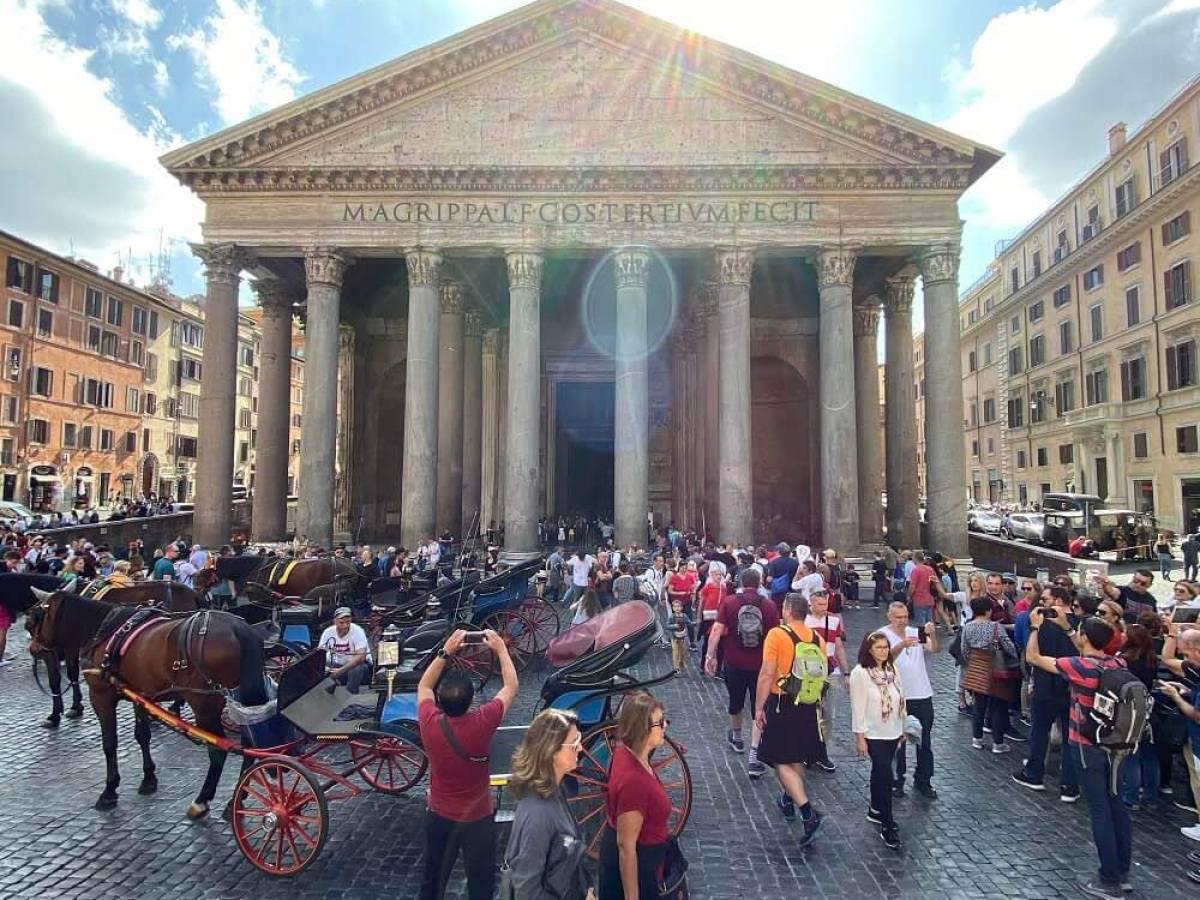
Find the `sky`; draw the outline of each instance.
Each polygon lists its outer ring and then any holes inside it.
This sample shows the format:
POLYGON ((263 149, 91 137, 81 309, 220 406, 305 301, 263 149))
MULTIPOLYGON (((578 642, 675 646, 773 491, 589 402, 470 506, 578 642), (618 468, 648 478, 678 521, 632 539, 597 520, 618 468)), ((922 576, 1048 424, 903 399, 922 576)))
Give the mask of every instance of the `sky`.
MULTIPOLYGON (((88 258, 106 271, 120 262, 140 285, 161 271, 181 295, 203 290, 200 268, 187 243, 198 239, 203 206, 156 163, 162 153, 523 5, 511 0, 0 0, 0 198, 0 227, 57 252, 88 258)), ((1039 0, 1024 3, 978 0, 625 0, 630 5, 1004 151, 1007 156, 965 194, 959 206, 965 228, 960 283, 964 289, 984 273, 999 241, 1014 235, 1106 154, 1108 127, 1123 120, 1134 130, 1200 70, 1200 0, 1039 0)))

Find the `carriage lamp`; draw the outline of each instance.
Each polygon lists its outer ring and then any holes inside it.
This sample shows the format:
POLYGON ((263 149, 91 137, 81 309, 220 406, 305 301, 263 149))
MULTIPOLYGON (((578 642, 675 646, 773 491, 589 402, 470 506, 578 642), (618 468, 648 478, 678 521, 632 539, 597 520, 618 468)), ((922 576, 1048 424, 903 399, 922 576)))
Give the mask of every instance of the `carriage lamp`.
POLYGON ((400 630, 393 624, 389 624, 384 630, 377 645, 377 663, 380 668, 395 668, 399 666, 400 646, 400 630))

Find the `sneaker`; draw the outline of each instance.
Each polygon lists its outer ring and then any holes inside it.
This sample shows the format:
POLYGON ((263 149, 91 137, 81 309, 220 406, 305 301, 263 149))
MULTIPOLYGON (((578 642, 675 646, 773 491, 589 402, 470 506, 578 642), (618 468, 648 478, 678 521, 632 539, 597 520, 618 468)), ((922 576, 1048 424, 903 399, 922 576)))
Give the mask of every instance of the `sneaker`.
POLYGON ((1196 883, 1200 883, 1200 869, 1196 869, 1194 870, 1190 870, 1185 873, 1186 877, 1196 883))
POLYGON ((1026 734, 1020 732, 1015 730, 1009 730, 1006 734, 1006 738, 1009 740, 1023 743, 1027 742, 1028 738, 1026 734))
POLYGON ((732 751, 740 754, 744 752, 744 743, 740 735, 737 735, 734 731, 730 730, 727 733, 727 741, 732 751))
POLYGON ((968 705, 963 705, 958 707, 958 711, 959 715, 969 718, 973 718, 973 712, 972 708, 968 705))
POLYGON ((1180 833, 1192 840, 1200 841, 1200 823, 1192 826, 1180 828, 1180 833))
POLYGON ((936 800, 938 796, 937 792, 930 783, 926 783, 916 782, 915 787, 916 791, 927 799, 930 800, 936 800))
POLYGON ((1119 877, 1119 887, 1124 892, 1131 892, 1135 889, 1130 879, 1129 873, 1125 873, 1119 877))
POLYGON ((1185 800, 1175 801, 1173 805, 1177 808, 1189 813, 1196 814, 1196 808, 1185 800))
POLYGON ((1060 790, 1060 801, 1066 803, 1073 803, 1077 802, 1080 796, 1080 790, 1076 787, 1062 787, 1060 790))
POLYGON ((781 793, 776 797, 775 804, 787 822, 794 822, 796 817, 796 809, 793 801, 787 794, 781 793))
POLYGON ((1173 787, 1169 786, 1163 786, 1159 788, 1159 794, 1165 797, 1169 797, 1174 795, 1174 791, 1173 787))
POLYGON ((1085 894, 1099 898, 1108 898, 1108 900, 1117 900, 1124 897, 1120 887, 1116 885, 1106 885, 1097 881, 1082 883, 1079 889, 1085 894))
POLYGON ((829 759, 824 759, 813 764, 815 768, 827 773, 832 773, 836 772, 836 766, 829 759))
POLYGON ((1012 750, 1011 746, 1005 743, 993 744, 992 750, 993 754, 1005 754, 1011 752, 1012 750))
POLYGON ((881 839, 885 845, 891 849, 899 849, 901 845, 898 829, 894 826, 890 828, 885 828, 881 830, 880 835, 881 839))
POLYGON ((748 777, 752 779, 757 779, 766 774, 767 766, 756 759, 748 764, 747 771, 748 777))
POLYGON ((980 750, 984 749, 983 743, 981 739, 973 738, 972 741, 972 745, 973 749, 980 750))
POLYGON ((803 821, 804 833, 799 842, 800 847, 804 848, 810 845, 815 839, 821 827, 824 817, 819 813, 814 810, 811 818, 803 821))
POLYGON ((1012 780, 1016 783, 1034 791, 1042 792, 1046 789, 1043 782, 1035 780, 1025 775, 1024 771, 1018 771, 1011 776, 1012 780))
POLYGON ((866 816, 866 820, 875 824, 882 825, 883 821, 880 813, 873 809, 869 808, 866 816))
POLYGON ((992 728, 988 726, 985 725, 982 729, 983 733, 986 734, 991 734, 992 732, 992 728))
POLYGON ((1200 851, 1190 851, 1186 857, 1187 861, 1193 863, 1200 864, 1200 851))

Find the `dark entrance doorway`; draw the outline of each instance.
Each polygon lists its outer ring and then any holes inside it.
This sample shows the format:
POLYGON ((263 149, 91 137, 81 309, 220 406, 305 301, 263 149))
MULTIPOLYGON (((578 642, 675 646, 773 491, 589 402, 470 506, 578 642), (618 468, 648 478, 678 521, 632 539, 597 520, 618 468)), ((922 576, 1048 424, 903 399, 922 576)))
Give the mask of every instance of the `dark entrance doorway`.
POLYGON ((555 481, 556 515, 611 518, 614 487, 614 439, 615 389, 612 381, 589 381, 585 382, 559 382, 556 387, 555 404, 555 481))
POLYGON ((1186 533, 1193 533, 1200 532, 1200 481, 1194 480, 1184 480, 1181 484, 1181 519, 1186 533))

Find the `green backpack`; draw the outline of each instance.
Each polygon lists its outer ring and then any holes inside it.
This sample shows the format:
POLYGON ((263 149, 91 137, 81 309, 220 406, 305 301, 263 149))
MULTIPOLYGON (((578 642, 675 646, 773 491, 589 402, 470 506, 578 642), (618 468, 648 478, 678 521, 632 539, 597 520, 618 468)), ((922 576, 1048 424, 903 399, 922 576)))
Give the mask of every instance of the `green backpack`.
POLYGON ((828 678, 828 662, 819 638, 814 630, 812 641, 803 641, 787 625, 782 628, 794 643, 794 655, 790 671, 776 682, 783 694, 791 698, 795 704, 813 705, 819 702, 828 678))

